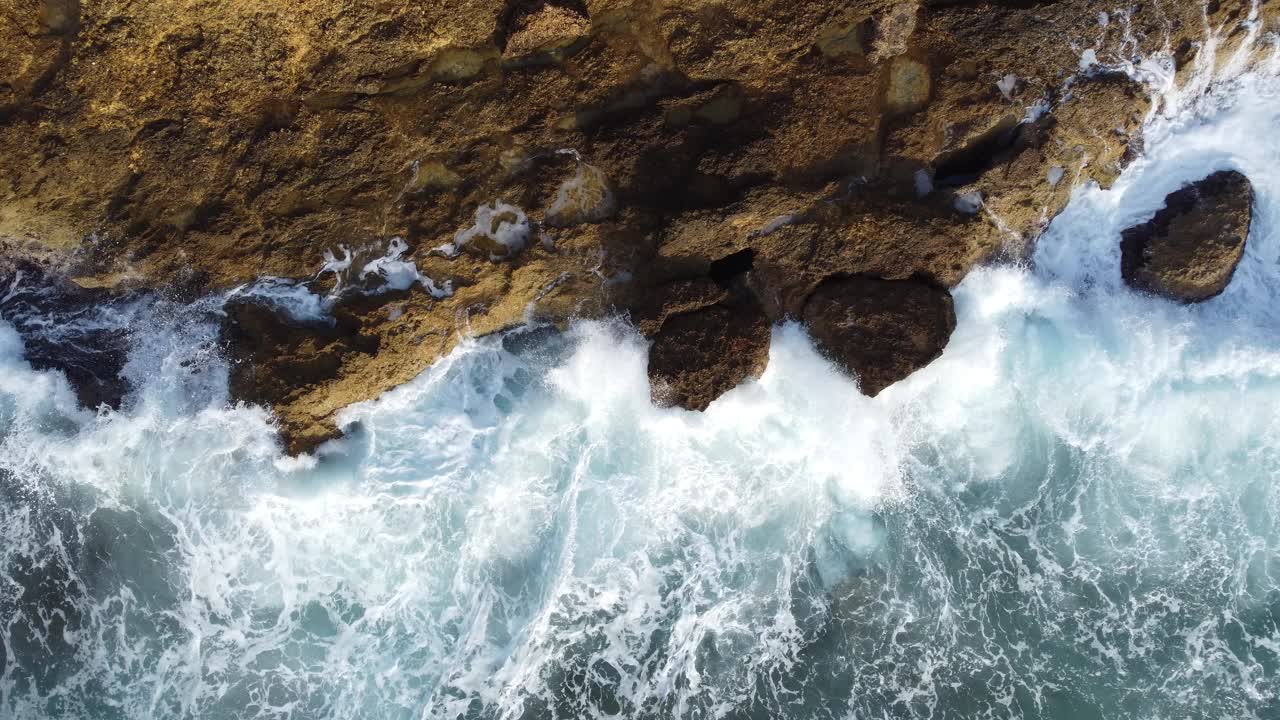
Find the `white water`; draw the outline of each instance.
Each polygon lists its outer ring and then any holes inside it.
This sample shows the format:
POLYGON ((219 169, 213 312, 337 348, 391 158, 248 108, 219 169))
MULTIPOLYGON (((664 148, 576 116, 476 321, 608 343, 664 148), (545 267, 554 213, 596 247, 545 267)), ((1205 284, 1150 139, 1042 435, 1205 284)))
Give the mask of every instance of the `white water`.
POLYGON ((643 342, 623 324, 579 324, 566 336, 535 330, 468 343, 410 384, 344 414, 352 434, 310 462, 281 458, 262 410, 225 407, 225 369, 211 347, 211 310, 154 304, 139 311, 129 374, 140 387, 121 413, 85 413, 57 374, 31 371, 9 326, 0 329, 0 716, 20 718, 428 718, 661 717, 729 718, 1280 717, 1280 211, 1280 99, 1269 68, 1197 102, 1171 94, 1168 115, 1151 120, 1145 157, 1110 191, 1082 188, 1039 244, 1032 267, 977 270, 956 292, 959 327, 942 359, 871 401, 818 356, 799 326, 778 327, 767 373, 696 414, 649 405, 643 342), (1253 181, 1257 209, 1246 255, 1226 294, 1189 308, 1132 293, 1119 282, 1118 231, 1151 215, 1173 188, 1220 168, 1237 168, 1253 181))

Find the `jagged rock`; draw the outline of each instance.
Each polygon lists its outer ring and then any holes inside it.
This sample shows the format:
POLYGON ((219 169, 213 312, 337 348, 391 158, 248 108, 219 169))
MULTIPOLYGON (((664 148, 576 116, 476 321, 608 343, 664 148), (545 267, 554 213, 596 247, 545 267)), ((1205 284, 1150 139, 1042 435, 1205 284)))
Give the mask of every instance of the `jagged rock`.
POLYGON ((541 55, 550 60, 559 60, 574 45, 587 35, 590 26, 585 7, 581 3, 570 0, 552 0, 543 2, 510 2, 507 16, 500 20, 498 41, 506 58, 527 58, 541 55))
POLYGON ((1243 254, 1251 220, 1252 204, 1252 189, 1247 177, 1235 171, 1220 171, 1167 195, 1164 207, 1149 222, 1126 229, 1122 234, 1121 275, 1133 287, 1185 302, 1199 302, 1218 295, 1226 288, 1243 254))
POLYGON ((748 305, 717 305, 668 317, 652 340, 648 364, 653 401, 662 406, 676 405, 691 410, 703 411, 717 398, 749 378, 759 377, 767 365, 772 325, 759 307, 748 305))
POLYGON ((956 318, 950 293, 946 289, 918 280, 888 280, 866 276, 827 279, 815 290, 804 307, 803 317, 819 349, 835 362, 857 378, 863 393, 873 396, 931 362, 941 354, 955 328, 956 318))

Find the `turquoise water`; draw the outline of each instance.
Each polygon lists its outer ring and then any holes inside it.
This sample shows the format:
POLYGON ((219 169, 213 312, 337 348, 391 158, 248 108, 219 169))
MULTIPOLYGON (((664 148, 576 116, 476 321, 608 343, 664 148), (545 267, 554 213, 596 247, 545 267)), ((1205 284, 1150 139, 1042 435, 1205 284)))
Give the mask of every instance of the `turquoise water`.
MULTIPOLYGON (((343 413, 350 435, 308 459, 281 457, 264 410, 227 406, 225 366, 215 350, 216 299, 186 307, 150 302, 75 321, 133 327, 128 374, 139 387, 119 413, 81 411, 60 375, 31 370, 12 322, 0 324, 0 716, 19 718, 1280 718, 1280 132, 1280 103, 1266 66, 1204 96, 1167 94, 1166 110, 1149 121, 1147 152, 1110 191, 1082 187, 1045 236, 1029 266, 978 269, 956 290, 958 329, 942 359, 872 400, 816 353, 800 325, 777 326, 768 371, 697 414, 650 405, 643 340, 623 322, 579 323, 565 334, 537 328, 467 343, 410 384, 343 413), (1119 282, 1119 230, 1152 214, 1179 184, 1229 166, 1253 180, 1257 209, 1246 256, 1226 294, 1187 308, 1133 293, 1119 282)), ((64 318, 45 332, 74 331, 64 318)))

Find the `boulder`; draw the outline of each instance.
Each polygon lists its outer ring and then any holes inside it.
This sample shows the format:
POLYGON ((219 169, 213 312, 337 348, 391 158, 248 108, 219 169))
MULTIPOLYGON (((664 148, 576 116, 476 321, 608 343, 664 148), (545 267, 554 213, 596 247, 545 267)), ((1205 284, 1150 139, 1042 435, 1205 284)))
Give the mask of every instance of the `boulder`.
POLYGON ((653 339, 648 366, 653 402, 665 406, 675 405, 692 410, 704 411, 713 400, 748 379, 758 377, 767 365, 772 325, 760 309, 754 305, 738 306, 716 305, 667 318, 653 339))
POLYGON ((1129 228, 1122 233, 1121 250, 1121 273, 1124 280, 1132 287, 1184 302, 1199 302, 1218 295, 1226 288, 1243 254, 1251 220, 1252 190, 1247 177, 1235 171, 1220 171, 1167 195, 1164 207, 1148 222, 1129 228))
POLYGON ((956 318, 950 293, 944 288, 918 279, 890 280, 869 276, 831 278, 818 286, 805 304, 803 317, 819 349, 833 361, 858 379, 863 393, 873 397, 890 385, 905 378, 940 356, 956 326, 956 318))
POLYGON ((556 2, 509 3, 506 15, 500 19, 497 38, 506 58, 527 58, 544 55, 551 60, 561 60, 566 51, 585 37, 591 29, 585 6, 571 0, 561 0, 556 2))

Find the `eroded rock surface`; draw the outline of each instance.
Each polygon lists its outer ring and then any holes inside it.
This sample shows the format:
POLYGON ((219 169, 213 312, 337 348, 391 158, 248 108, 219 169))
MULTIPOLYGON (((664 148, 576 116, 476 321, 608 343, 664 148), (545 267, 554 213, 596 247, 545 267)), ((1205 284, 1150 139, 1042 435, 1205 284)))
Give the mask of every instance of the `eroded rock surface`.
POLYGON ((759 377, 767 365, 772 325, 758 307, 715 305, 667 318, 653 338, 648 365, 653 401, 660 405, 675 405, 694 410, 705 410, 713 400, 748 379, 759 377))
POLYGON ((1220 171, 1176 191, 1166 197, 1165 206, 1148 222, 1125 230, 1122 234, 1121 274, 1125 281, 1133 287, 1185 302, 1199 302, 1218 295, 1226 288, 1243 254, 1250 227, 1252 208, 1252 187, 1245 176, 1235 171, 1220 171))
MULTIPOLYGON (((216 292, 266 276, 316 281, 316 291, 342 296, 334 313, 342 338, 321 327, 278 327, 244 309, 225 337, 237 365, 236 398, 272 404, 289 447, 300 451, 333 434, 334 412, 412 378, 467 335, 499 331, 535 318, 557 321, 629 310, 651 338, 675 317, 721 306, 758 308, 766 323, 804 314, 815 288, 833 277, 921 278, 942 289, 956 284, 976 262, 1022 254, 1080 181, 1110 183, 1139 145, 1138 128, 1150 105, 1144 88, 1113 70, 1138 57, 1174 51, 1180 78, 1205 62, 1204 28, 1217 28, 1219 59, 1244 43, 1252 6, 1242 0, 1146 2, 1103 26, 1091 0, 1045 2, 534 0, 224 2, 7 0, 0 19, 0 258, 23 258, 108 293, 182 283, 216 292), (712 277, 712 265, 751 252, 753 262, 727 286, 712 277)), ((1261 31, 1274 28, 1274 2, 1260 7, 1261 31)))
POLYGON ((941 355, 957 323, 951 296, 946 289, 918 279, 892 280, 866 276, 830 279, 819 286, 804 307, 803 318, 819 349, 856 378, 865 394, 874 396, 890 385, 905 378, 941 355))

